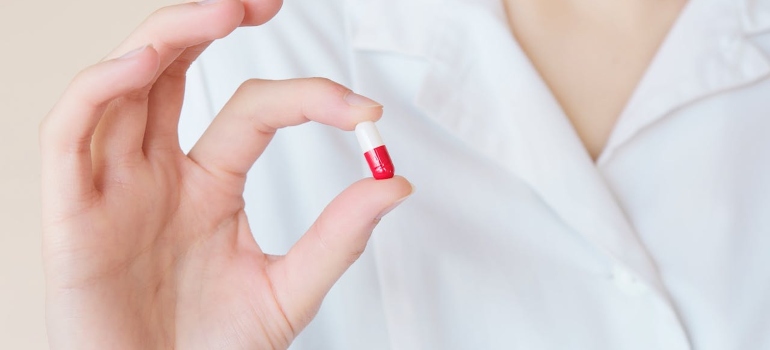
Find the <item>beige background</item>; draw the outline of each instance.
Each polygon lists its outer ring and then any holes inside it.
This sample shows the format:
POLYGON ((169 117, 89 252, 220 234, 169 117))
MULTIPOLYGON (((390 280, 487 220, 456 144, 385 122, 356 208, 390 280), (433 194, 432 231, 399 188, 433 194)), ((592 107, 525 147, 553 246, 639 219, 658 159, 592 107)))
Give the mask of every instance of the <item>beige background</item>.
POLYGON ((47 349, 44 321, 44 288, 40 253, 39 174, 37 138, 37 126, 74 74, 79 70, 103 57, 146 16, 156 8, 180 1, 158 0, 136 0, 128 1, 106 0, 45 0, 41 1, 19 0, 0 0, 0 265, 0 349, 47 349))

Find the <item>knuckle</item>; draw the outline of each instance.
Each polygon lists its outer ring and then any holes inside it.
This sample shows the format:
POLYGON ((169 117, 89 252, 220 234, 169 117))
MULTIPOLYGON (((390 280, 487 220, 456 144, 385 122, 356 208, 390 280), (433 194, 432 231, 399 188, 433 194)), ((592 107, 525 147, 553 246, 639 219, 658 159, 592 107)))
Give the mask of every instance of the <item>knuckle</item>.
POLYGON ((345 239, 341 240, 334 237, 330 237, 330 235, 342 236, 337 231, 336 225, 328 222, 328 218, 320 216, 314 224, 317 236, 318 242, 322 249, 329 254, 339 256, 346 264, 351 264, 358 260, 365 251, 368 239, 368 235, 365 237, 356 237, 350 240, 345 239))
POLYGON ((159 26, 164 22, 166 18, 172 17, 176 15, 179 10, 181 6, 188 6, 191 4, 186 4, 177 4, 165 6, 155 9, 151 14, 146 17, 142 23, 138 28, 138 30, 149 29, 159 29, 163 27, 159 26))
POLYGON ((345 262, 352 265, 354 263, 362 256, 365 251, 366 247, 365 243, 364 245, 357 246, 349 251, 346 257, 346 258, 345 262))
POLYGON ((117 99, 115 102, 120 102, 122 98, 128 101, 146 101, 150 96, 152 92, 153 85, 149 84, 148 85, 132 91, 127 93, 123 96, 117 99))
POLYGON ((197 58, 205 49, 209 45, 204 45, 201 47, 188 48, 174 61, 167 67, 163 73, 164 76, 176 79, 186 79, 187 73, 197 58))
POLYGON ((321 96, 342 96, 350 90, 338 83, 337 83, 330 79, 322 77, 314 77, 312 78, 306 78, 300 79, 294 82, 298 93, 305 100, 314 96, 320 97, 321 96))
POLYGON ((80 71, 74 76, 69 85, 68 90, 76 89, 86 84, 89 80, 94 71, 97 65, 93 65, 85 68, 80 71))
POLYGON ((50 116, 46 116, 40 123, 38 126, 38 130, 39 140, 42 144, 48 138, 51 133, 51 127, 50 116))
POLYGON ((330 79, 325 77, 310 77, 312 78, 307 78, 307 81, 318 86, 326 86, 331 85, 336 83, 330 79))
POLYGON ((315 221, 314 226, 319 245, 327 252, 334 253, 336 249, 333 246, 328 240, 328 224, 326 219, 322 216, 315 221))
POLYGON ((178 60, 173 62, 167 67, 163 73, 163 76, 167 78, 178 79, 186 79, 187 73, 192 61, 186 60, 178 60))
POLYGON ((338 83, 328 78, 322 77, 315 77, 311 78, 308 78, 308 82, 310 86, 314 89, 322 90, 322 91, 335 93, 340 92, 347 92, 349 89, 338 83))
POLYGON ((265 81, 264 80, 252 78, 247 80, 243 82, 237 90, 235 94, 244 93, 254 93, 259 91, 265 81))
POLYGON ((156 9, 147 17, 147 21, 151 21, 175 11, 175 9, 179 7, 181 5, 176 4, 174 5, 163 6, 161 7, 156 9))
POLYGON ((99 68, 109 64, 109 62, 101 62, 87 67, 78 72, 71 80, 62 98, 63 101, 74 99, 80 99, 88 97, 90 92, 99 81, 99 68))

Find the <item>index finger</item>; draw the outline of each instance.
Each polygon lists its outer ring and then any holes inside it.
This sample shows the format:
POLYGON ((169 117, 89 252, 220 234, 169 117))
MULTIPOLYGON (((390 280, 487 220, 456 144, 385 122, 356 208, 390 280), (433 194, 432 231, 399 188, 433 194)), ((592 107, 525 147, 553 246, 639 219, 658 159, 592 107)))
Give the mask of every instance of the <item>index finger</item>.
POLYGON ((324 78, 307 78, 280 81, 250 80, 243 84, 224 107, 187 156, 212 174, 220 175, 235 175, 243 178, 267 146, 275 132, 281 128, 313 121, 350 131, 360 122, 378 120, 382 114, 382 106, 374 101, 354 93, 341 85, 324 78))

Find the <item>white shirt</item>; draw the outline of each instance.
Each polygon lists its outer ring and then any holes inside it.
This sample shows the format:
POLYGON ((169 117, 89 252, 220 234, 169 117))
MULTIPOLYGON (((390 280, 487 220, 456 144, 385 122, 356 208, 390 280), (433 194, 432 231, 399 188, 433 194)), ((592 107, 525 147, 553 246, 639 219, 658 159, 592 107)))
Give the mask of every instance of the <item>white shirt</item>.
MULTIPOLYGON (((328 77, 384 104, 386 114, 378 124, 399 173, 416 185, 416 194, 382 221, 365 253, 329 294, 315 321, 297 338, 292 349, 673 349, 770 349, 770 34, 770 0, 690 0, 625 109, 598 161, 593 163, 559 105, 511 35, 500 0, 290 0, 276 18, 263 27, 243 29, 213 45, 192 70, 181 131, 183 144, 188 149, 239 85, 248 78, 280 79, 315 76, 328 77)), ((284 253, 302 235, 325 206, 342 189, 368 173, 353 134, 313 123, 280 131, 251 172, 245 194, 250 222, 257 241, 267 253, 284 253)))

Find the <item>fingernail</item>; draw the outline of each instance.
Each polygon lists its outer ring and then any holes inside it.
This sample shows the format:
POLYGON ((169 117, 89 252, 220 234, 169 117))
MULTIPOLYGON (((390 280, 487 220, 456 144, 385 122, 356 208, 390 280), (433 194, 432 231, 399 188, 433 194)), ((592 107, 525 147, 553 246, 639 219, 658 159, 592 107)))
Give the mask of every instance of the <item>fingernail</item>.
POLYGON ((363 96, 350 91, 344 97, 344 99, 349 105, 359 107, 382 107, 382 105, 373 100, 363 96))
POLYGON ((378 221, 397 207, 407 199, 415 192, 415 188, 413 184, 410 183, 410 184, 412 188, 410 193, 406 196, 400 199, 395 202, 390 206, 383 210, 380 214, 376 216, 375 221, 378 221))
POLYGON ((135 56, 143 51, 151 45, 145 45, 143 46, 138 48, 130 51, 119 57, 118 59, 127 59, 135 56))
POLYGON ((200 5, 207 5, 219 2, 220 0, 202 0, 197 2, 200 5))

